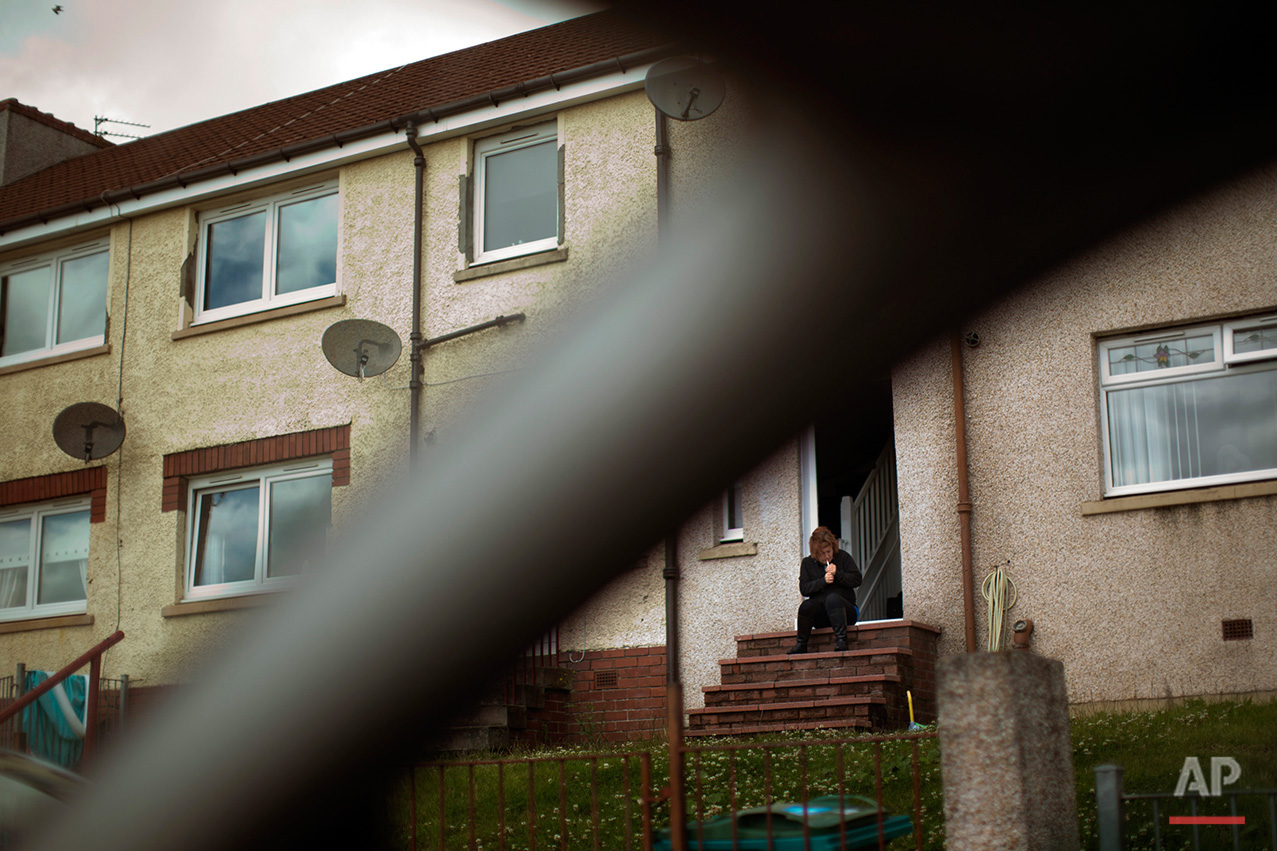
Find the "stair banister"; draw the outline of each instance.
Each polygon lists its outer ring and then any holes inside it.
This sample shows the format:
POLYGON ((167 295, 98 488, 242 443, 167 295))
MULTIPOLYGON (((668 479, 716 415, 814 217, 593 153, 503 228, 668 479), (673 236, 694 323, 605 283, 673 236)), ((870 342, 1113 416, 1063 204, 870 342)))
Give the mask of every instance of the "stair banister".
POLYGON ((888 554, 884 552, 883 545, 893 534, 898 534, 897 493, 895 479, 893 442, 889 440, 879 454, 874 467, 855 498, 844 496, 842 507, 843 532, 848 536, 849 549, 867 581, 867 587, 862 586, 857 595, 862 612, 867 609, 881 577, 881 572, 871 576, 876 566, 880 572, 888 554))
POLYGON ((0 725, 13 717, 86 664, 90 664, 90 673, 86 703, 86 732, 83 747, 84 758, 91 756, 96 743, 97 712, 101 659, 103 653, 124 638, 124 633, 118 630, 49 677, 38 686, 25 694, 0 713, 0 725))

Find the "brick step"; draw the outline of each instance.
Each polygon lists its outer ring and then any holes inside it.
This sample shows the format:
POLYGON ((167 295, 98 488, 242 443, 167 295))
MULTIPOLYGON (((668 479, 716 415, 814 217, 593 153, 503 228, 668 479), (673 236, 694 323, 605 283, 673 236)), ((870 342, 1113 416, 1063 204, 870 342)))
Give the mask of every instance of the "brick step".
POLYGON ((508 727, 498 726, 470 725, 466 726, 456 726, 446 729, 429 741, 427 749, 431 752, 447 752, 492 751, 503 750, 509 747, 511 740, 511 732, 508 727))
MULTIPOLYGON (((848 628, 848 638, 853 649, 889 646, 899 646, 911 649, 934 650, 938 629, 912 620, 857 624, 848 628)), ((791 631, 740 635, 735 637, 737 644, 737 656, 741 658, 783 654, 795 644, 796 632, 791 631)), ((815 650, 833 650, 834 641, 831 628, 818 628, 813 631, 809 646, 815 650)))
POLYGON ((893 674, 875 674, 858 676, 830 676, 796 680, 733 684, 702 687, 706 707, 732 706, 745 704, 799 702, 817 699, 871 695, 886 697, 885 690, 891 686, 900 686, 901 676, 893 674))
POLYGON ((762 703, 694 709, 689 712, 688 730, 717 729, 741 735, 742 728, 781 725, 778 729, 820 729, 832 726, 880 726, 886 717, 886 699, 881 696, 853 696, 775 703, 762 703))
POLYGON ((720 678, 723 685, 754 683, 779 682, 837 676, 842 677, 885 675, 903 676, 911 662, 912 651, 898 646, 842 651, 810 652, 802 654, 746 657, 720 660, 720 678))
POLYGON ((716 736, 738 736, 785 732, 794 730, 835 729, 872 730, 876 725, 858 717, 845 719, 827 719, 819 723, 800 721, 751 724, 705 725, 685 730, 685 736, 689 738, 716 736))

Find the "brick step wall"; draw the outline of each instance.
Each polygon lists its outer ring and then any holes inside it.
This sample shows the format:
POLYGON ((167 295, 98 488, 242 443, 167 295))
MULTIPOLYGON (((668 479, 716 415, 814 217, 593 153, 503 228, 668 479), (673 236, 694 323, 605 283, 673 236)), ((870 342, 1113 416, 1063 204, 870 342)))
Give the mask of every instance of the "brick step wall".
POLYGON ((741 735, 799 729, 857 728, 869 730, 882 727, 886 720, 886 697, 867 695, 722 707, 710 707, 690 710, 686 735, 693 737, 720 735, 741 735))
POLYGON ((858 649, 845 651, 811 652, 793 655, 761 656, 720 660, 720 680, 723 685, 750 683, 778 683, 816 678, 887 675, 903 676, 913 652, 904 648, 885 647, 872 649, 858 649))
MULTIPOLYGON (((848 629, 849 649, 854 650, 881 647, 902 647, 930 652, 933 656, 940 629, 913 621, 888 621, 857 624, 848 629)), ((782 655, 795 645, 796 634, 793 630, 784 632, 753 634, 736 636, 738 659, 759 656, 782 655)), ((808 649, 814 651, 834 651, 833 629, 820 628, 813 630, 808 649)))
POLYGON ((557 696, 571 690, 573 671, 557 667, 541 667, 530 672, 530 682, 509 685, 503 680, 495 680, 481 692, 476 702, 428 740, 425 747, 429 753, 504 750, 515 742, 536 743, 543 732, 544 716, 561 710, 562 698, 557 696))
POLYGON ((750 704, 771 703, 866 695, 884 696, 886 687, 901 683, 901 677, 897 674, 876 674, 861 676, 824 676, 806 679, 775 682, 769 681, 702 687, 706 707, 733 706, 750 704))
POLYGON ((849 632, 850 650, 834 651, 832 629, 814 630, 807 653, 788 655, 797 638, 794 631, 736 636, 738 656, 720 661, 720 685, 702 688, 706 707, 689 711, 687 736, 755 734, 801 729, 855 728, 881 730, 903 729, 909 724, 908 692, 912 692, 916 721, 929 724, 935 720, 934 667, 939 629, 908 620, 858 625, 849 632))

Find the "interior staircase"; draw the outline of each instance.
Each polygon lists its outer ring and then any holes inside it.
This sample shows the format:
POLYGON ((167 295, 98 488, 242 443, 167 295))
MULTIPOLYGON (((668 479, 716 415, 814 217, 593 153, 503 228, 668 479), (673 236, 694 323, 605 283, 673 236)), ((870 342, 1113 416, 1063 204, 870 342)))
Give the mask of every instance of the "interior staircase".
POLYGON ((833 729, 891 731, 907 728, 910 719, 906 692, 912 692, 915 720, 920 724, 934 723, 936 710, 934 671, 939 628, 913 621, 899 620, 859 624, 848 630, 850 650, 835 652, 832 629, 815 629, 806 654, 786 655, 796 638, 794 631, 736 636, 737 657, 719 661, 721 685, 703 687, 705 707, 690 710, 686 732, 688 737, 761 734, 785 731, 833 729))

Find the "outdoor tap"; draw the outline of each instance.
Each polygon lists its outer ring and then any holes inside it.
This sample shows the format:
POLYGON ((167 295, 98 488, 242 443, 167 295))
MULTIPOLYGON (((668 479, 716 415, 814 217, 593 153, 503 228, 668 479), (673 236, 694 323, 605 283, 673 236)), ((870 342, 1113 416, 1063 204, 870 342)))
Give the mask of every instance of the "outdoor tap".
POLYGON ((1029 650, 1030 639, 1034 629, 1033 620, 1024 618, 1016 621, 1013 625, 1013 649, 1022 650, 1029 650))

